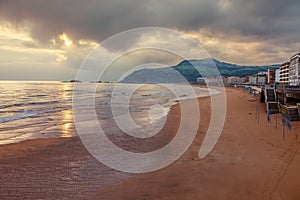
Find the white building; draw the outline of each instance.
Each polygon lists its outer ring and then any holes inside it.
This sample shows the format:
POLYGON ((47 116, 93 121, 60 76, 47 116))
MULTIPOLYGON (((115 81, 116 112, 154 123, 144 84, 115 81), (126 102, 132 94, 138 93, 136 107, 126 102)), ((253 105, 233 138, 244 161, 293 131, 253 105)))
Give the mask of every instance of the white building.
POLYGON ((255 84, 260 85, 265 85, 266 83, 266 76, 257 76, 257 83, 255 84))
POLYGON ((280 81, 280 69, 278 69, 280 68, 276 69, 275 76, 275 83, 279 83, 280 81))
POLYGON ((243 78, 239 77, 232 76, 227 78, 227 83, 230 84, 242 84, 243 82, 243 78))
POLYGON ((255 76, 249 76, 249 78, 248 83, 251 84, 256 84, 257 82, 257 77, 255 76))
POLYGON ((300 53, 297 53, 297 54, 292 57, 291 57, 290 61, 289 72, 289 84, 292 85, 300 85, 300 53))
POLYGON ((196 82, 199 84, 215 85, 221 85, 225 84, 223 82, 223 77, 221 76, 217 76, 219 77, 201 77, 197 78, 196 82))

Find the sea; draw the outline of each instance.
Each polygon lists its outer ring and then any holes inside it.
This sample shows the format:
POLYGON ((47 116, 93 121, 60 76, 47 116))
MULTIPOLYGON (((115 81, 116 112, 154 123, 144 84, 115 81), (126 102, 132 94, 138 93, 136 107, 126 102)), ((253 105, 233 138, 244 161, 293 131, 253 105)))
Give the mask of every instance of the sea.
MULTIPOLYGON (((46 138, 72 137, 76 136, 76 129, 74 123, 74 109, 80 110, 81 115, 80 119, 86 121, 95 119, 84 118, 84 113, 88 112, 92 109, 96 109, 97 119, 101 125, 105 128, 107 134, 116 133, 119 131, 115 127, 110 125, 111 121, 127 113, 141 127, 157 123, 164 120, 172 105, 179 103, 184 100, 211 95, 218 92, 194 86, 192 91, 189 86, 178 84, 170 84, 166 85, 154 84, 136 84, 114 83, 92 83, 46 82, 4 81, 0 81, 0 145, 20 142, 29 139, 46 138), (74 104, 74 98, 78 99, 81 104, 74 104), (95 102, 91 108, 90 104, 91 100, 95 102)), ((141 138, 148 137, 145 135, 140 135, 141 138)))

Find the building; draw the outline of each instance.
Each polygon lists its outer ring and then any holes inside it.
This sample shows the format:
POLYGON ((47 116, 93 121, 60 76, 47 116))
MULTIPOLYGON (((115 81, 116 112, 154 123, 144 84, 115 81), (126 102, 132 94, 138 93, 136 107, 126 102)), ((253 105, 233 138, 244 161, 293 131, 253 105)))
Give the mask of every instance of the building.
POLYGON ((256 84, 261 86, 266 84, 267 82, 267 74, 269 73, 265 72, 260 72, 256 74, 257 79, 256 84))
POLYGON ((223 82, 223 78, 222 76, 218 76, 216 77, 201 77, 197 78, 196 82, 199 84, 214 85, 221 85, 225 84, 223 82))
POLYGON ((290 61, 289 72, 289 84, 292 86, 300 85, 300 53, 297 53, 297 54, 292 57, 291 57, 290 61))
POLYGON ((204 85, 206 84, 205 80, 206 82, 205 78, 200 77, 198 78, 197 78, 196 82, 199 84, 204 85))
POLYGON ((268 69, 268 73, 267 80, 268 78, 267 83, 270 84, 274 84, 275 82, 275 76, 276 70, 274 69, 268 69))
POLYGON ((276 82, 276 70, 278 69, 268 69, 267 79, 267 83, 270 84, 275 84, 276 82))
POLYGON ((245 76, 241 79, 243 79, 243 83, 245 84, 249 83, 249 76, 245 76))
POLYGON ((280 71, 278 67, 275 72, 275 83, 277 83, 278 85, 280 76, 280 71))
POLYGON ((257 83, 257 77, 255 76, 248 76, 248 84, 256 85, 257 83))
POLYGON ((290 62, 286 62, 282 64, 279 69, 279 83, 283 85, 289 84, 289 70, 290 62))
POLYGON ((239 77, 231 76, 227 78, 227 84, 234 85, 242 84, 243 82, 243 78, 239 77))
POLYGON ((255 84, 260 85, 265 85, 266 81, 266 76, 257 76, 257 83, 255 84))
POLYGON ((275 68, 273 69, 268 69, 267 79, 267 83, 270 84, 274 84, 279 83, 280 73, 280 71, 278 67, 277 69, 275 68))

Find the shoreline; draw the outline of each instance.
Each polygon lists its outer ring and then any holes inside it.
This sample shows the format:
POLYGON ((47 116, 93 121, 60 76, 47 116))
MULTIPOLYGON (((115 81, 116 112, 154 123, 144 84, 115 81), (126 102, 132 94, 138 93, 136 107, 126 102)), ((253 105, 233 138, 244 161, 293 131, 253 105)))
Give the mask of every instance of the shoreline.
MULTIPOLYGON (((201 120, 197 136, 188 151, 177 161, 164 169, 150 173, 138 175, 131 175, 113 170, 108 168, 92 158, 82 145, 78 137, 68 138, 53 138, 28 140, 20 143, 4 145, 0 145, 1 184, 6 186, 0 189, 2 199, 7 199, 12 196, 34 198, 62 198, 69 197, 77 198, 89 196, 98 199, 200 199, 217 199, 221 198, 232 199, 258 199, 281 196, 285 199, 298 199, 300 195, 297 188, 300 183, 300 175, 297 171, 300 167, 300 158, 296 136, 300 129, 299 123, 293 123, 293 131, 287 131, 286 140, 282 142, 280 129, 274 130, 274 125, 267 122, 263 104, 258 103, 258 97, 251 96, 240 88, 226 88, 228 109, 224 129, 220 139, 211 153, 203 159, 198 159, 198 152, 210 121, 210 97, 198 97, 201 111, 201 120), (261 120, 259 126, 255 118, 255 109, 257 105, 261 108, 261 120), (286 169, 281 171, 276 168, 286 169)), ((167 118, 166 128, 162 130, 167 136, 161 138, 165 140, 172 138, 177 127, 173 125, 180 120, 180 104, 172 106, 167 118)), ((188 103, 188 99, 181 103, 188 103)))

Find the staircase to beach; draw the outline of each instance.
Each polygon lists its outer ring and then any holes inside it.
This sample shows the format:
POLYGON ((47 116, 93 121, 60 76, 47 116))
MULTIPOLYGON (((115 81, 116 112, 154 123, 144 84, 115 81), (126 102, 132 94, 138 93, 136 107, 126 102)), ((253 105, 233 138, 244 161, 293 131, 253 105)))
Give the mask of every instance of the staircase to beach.
POLYGON ((265 96, 266 110, 268 113, 272 114, 279 113, 279 106, 276 95, 275 89, 271 88, 266 88, 264 92, 265 96))

